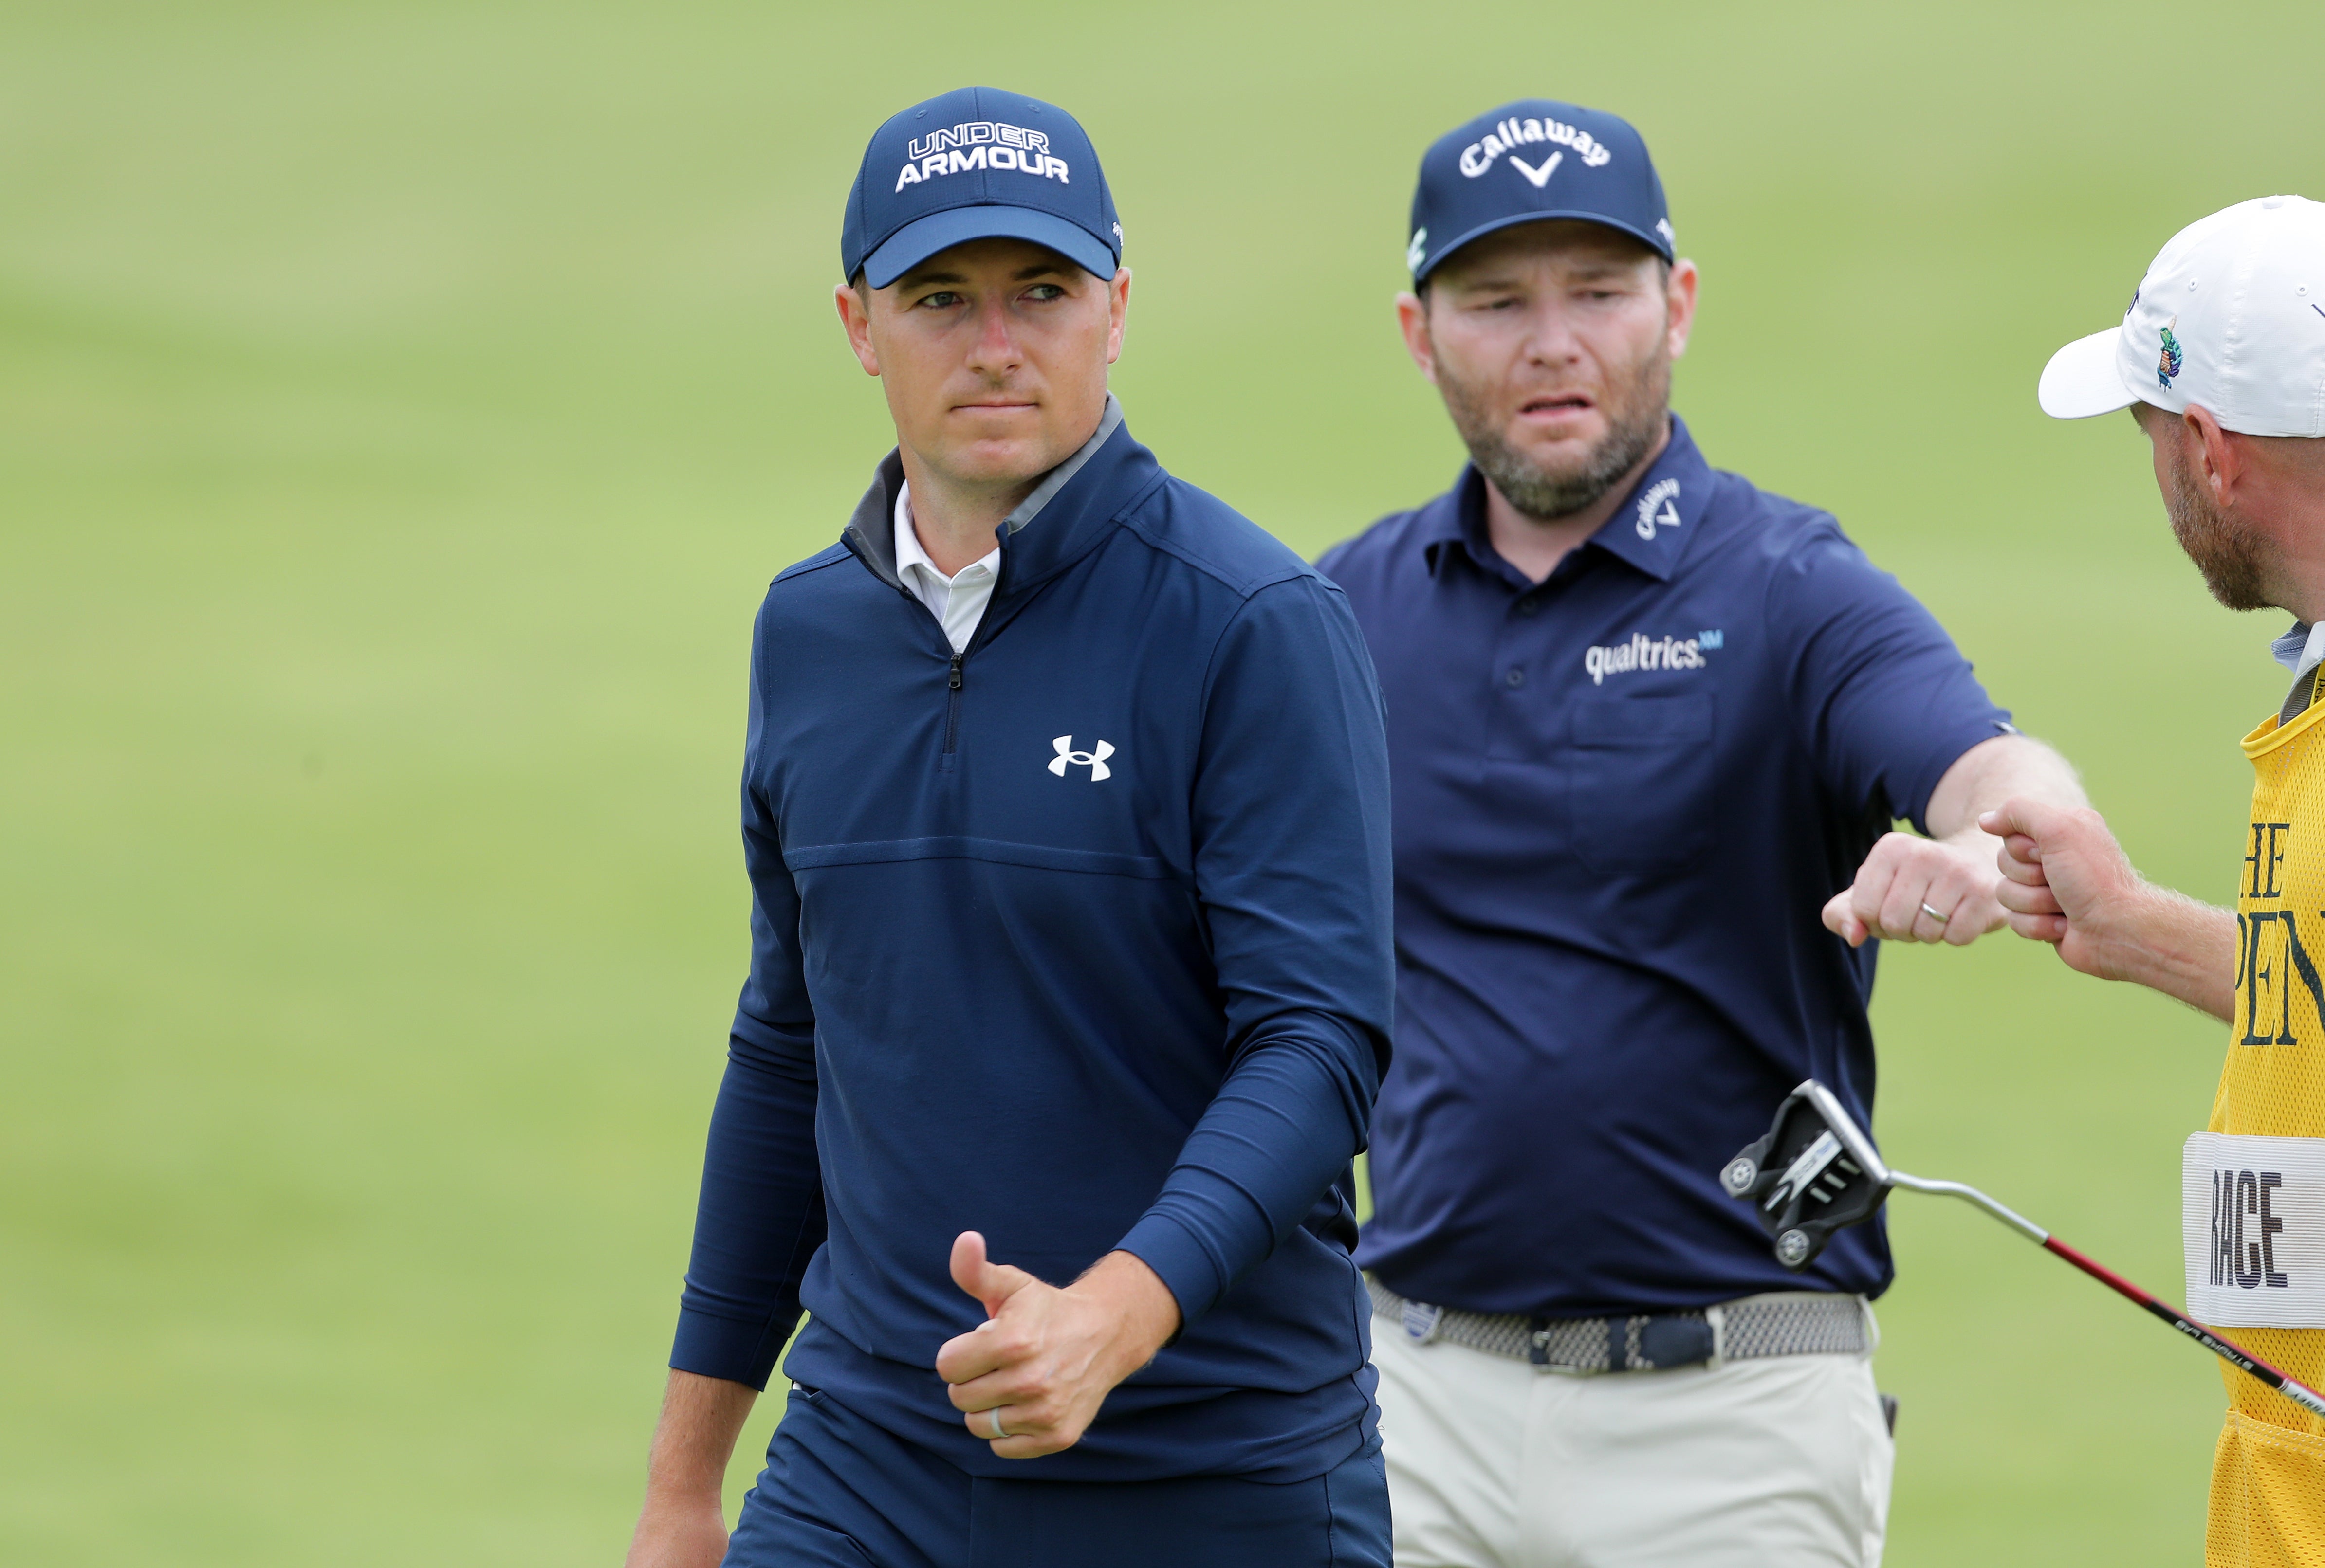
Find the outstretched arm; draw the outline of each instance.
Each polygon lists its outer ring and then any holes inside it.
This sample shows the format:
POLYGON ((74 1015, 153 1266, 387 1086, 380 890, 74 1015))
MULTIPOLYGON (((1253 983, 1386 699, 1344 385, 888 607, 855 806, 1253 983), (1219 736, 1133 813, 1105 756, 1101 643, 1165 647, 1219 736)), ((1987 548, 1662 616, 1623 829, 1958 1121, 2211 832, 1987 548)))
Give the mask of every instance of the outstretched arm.
POLYGON ((2237 966, 2236 914, 2148 882, 2138 874, 2098 814, 2086 807, 2065 808, 2031 798, 2012 798, 1982 817, 1982 830, 1999 838, 2000 899, 2008 924, 2022 936, 2052 944, 2070 968, 2104 979, 2135 982, 2163 992, 2226 1022, 2233 1017, 2237 966))
POLYGON ((2086 798, 2072 767, 2049 745, 2022 735, 2000 735, 1972 747, 1948 769, 1931 795, 1926 816, 1930 838, 1894 831, 1882 836, 1859 869, 1852 885, 1833 897, 1824 909, 1824 925, 1856 947, 1868 939, 1966 945, 2003 926, 2006 913, 1998 895, 2003 881, 1996 862, 2000 842, 1980 825, 1980 816, 2015 797, 2063 810, 2086 806, 2086 798))

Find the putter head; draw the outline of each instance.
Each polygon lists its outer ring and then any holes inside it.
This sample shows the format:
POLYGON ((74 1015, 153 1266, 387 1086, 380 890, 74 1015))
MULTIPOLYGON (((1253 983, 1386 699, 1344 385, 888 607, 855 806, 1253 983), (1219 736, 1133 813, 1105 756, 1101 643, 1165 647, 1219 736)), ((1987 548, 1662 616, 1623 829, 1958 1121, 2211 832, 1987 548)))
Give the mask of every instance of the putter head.
POLYGON ((1827 1087, 1812 1079, 1800 1084, 1780 1107, 1767 1134, 1736 1155, 1721 1172, 1721 1184, 1731 1195, 1752 1202, 1762 1227, 1774 1238, 1777 1261, 1796 1271, 1806 1268, 1819 1255, 1835 1232, 1872 1217, 1886 1197, 1892 1177, 1869 1139, 1827 1087))

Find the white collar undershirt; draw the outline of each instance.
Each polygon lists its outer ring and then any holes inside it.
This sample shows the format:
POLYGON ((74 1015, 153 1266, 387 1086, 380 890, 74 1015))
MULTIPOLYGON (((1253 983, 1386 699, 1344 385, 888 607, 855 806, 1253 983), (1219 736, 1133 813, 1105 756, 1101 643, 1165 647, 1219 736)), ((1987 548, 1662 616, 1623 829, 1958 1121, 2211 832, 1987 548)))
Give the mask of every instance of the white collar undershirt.
MULTIPOLYGON (((963 652, 975 633, 997 585, 1000 550, 998 541, 993 550, 949 577, 940 571, 922 547, 913 521, 908 484, 900 482, 894 511, 894 549, 898 579, 938 618, 956 655, 963 652)), ((1011 536, 1030 523, 1081 469, 1124 422, 1119 402, 1109 391, 1098 429, 1070 457, 1050 471, 1001 525, 1011 536)))
POLYGON ((912 514, 909 484, 900 484, 894 515, 894 542, 898 578, 936 615, 955 653, 963 651, 981 622, 997 580, 1000 551, 997 541, 993 550, 949 576, 937 567, 920 543, 912 514))

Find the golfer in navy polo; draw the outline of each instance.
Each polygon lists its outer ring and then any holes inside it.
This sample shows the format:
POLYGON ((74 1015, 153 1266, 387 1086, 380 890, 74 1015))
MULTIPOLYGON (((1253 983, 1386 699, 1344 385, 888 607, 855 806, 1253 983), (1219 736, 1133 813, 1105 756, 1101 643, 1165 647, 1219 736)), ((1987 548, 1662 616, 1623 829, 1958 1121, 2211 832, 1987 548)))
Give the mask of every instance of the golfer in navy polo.
POLYGON ((880 378, 898 437, 838 542, 774 579, 756 623, 741 807, 754 946, 711 1123, 691 1261, 632 1563, 704 1568, 1070 1568, 1149 1563, 1386 1568, 1388 1519, 1348 1175, 1387 1059, 1392 970, 1386 751, 1376 681, 1342 593, 1246 518, 1162 470, 1106 390, 1131 290, 1113 202, 1088 137, 1054 105, 973 88, 903 111, 874 134, 848 202, 837 309, 864 371, 880 378), (784 1415, 729 1542, 718 1488, 734 1440, 805 1306, 784 1415))
POLYGON ((1804 1276, 1789 1275, 1717 1174, 1798 1082, 1815 1075, 1869 1121, 1876 1069, 1866 1011, 1878 938, 1964 944, 1998 927, 1996 842, 1977 829, 1978 812, 2016 793, 2080 804, 2074 775, 2052 751, 2016 733, 1935 620, 1820 512, 1714 468, 1668 406, 1672 372, 1694 321, 1698 269, 1678 256, 1660 182, 1638 133, 1614 115, 1531 100, 1496 109, 1435 143, 1422 161, 1398 315, 1413 360, 1436 386, 1472 458, 1446 495, 1379 522, 1320 563, 1350 596, 1381 674, 1389 718, 1396 876, 1397 1062, 1383 1086, 1370 1166, 1376 1207, 1358 1256, 1373 1275, 1381 1402, 1400 1567, 1872 1564, 1882 1545, 1893 1448, 1869 1369, 1873 1298, 1892 1278, 1880 1226, 1845 1231, 1804 1276))

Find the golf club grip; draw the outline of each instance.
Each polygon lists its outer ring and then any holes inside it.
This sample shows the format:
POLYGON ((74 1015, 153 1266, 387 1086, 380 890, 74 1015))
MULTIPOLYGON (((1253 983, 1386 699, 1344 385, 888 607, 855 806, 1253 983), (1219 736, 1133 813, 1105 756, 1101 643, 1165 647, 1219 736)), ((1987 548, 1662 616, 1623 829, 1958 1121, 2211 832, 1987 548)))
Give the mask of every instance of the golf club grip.
POLYGON ((2201 1344, 2240 1370, 2311 1412, 2325 1416, 2325 1397, 2191 1319, 2169 1305, 2052 1235, 2041 1245, 2201 1344))

